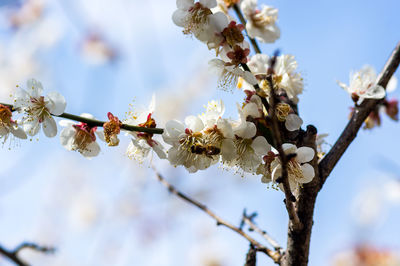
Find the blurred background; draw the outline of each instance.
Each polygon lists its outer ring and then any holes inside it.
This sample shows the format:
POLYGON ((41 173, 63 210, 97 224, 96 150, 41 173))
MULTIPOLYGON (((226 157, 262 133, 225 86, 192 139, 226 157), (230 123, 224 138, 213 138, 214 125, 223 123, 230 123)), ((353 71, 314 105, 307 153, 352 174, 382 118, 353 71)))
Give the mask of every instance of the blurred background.
MULTIPOLYGON (((22 258, 34 265, 179 265, 209 266, 243 265, 249 242, 224 228, 218 227, 208 216, 172 195, 157 181, 147 162, 140 163, 126 157, 125 151, 130 139, 122 137, 120 147, 108 147, 103 143, 101 154, 90 161, 76 152, 68 152, 60 145, 58 136, 49 140, 42 134, 29 141, 6 141, 0 151, 0 244, 11 249, 25 240, 57 247, 56 254, 47 255, 27 250, 21 253, 22 258)), ((26 79, 34 77, 42 82, 46 91, 59 91, 67 100, 67 112, 75 114, 87 112, 104 121, 109 111, 123 120, 131 105, 134 111, 147 107, 154 92, 157 100, 155 116, 161 128, 170 119, 184 119, 185 115, 201 113, 210 99, 222 99, 227 107, 226 117, 236 118, 236 103, 245 97, 240 91, 227 92, 216 89, 216 79, 207 69, 207 62, 215 55, 198 41, 184 36, 171 20, 176 1, 96 0, 0 0, 0 102, 10 103, 10 95, 17 84, 25 88, 26 79)), ((346 124, 352 103, 349 95, 336 84, 337 79, 348 84, 348 73, 368 63, 380 71, 400 37, 399 0, 309 1, 270 0, 261 2, 278 8, 281 37, 275 44, 260 45, 264 53, 270 54, 277 48, 283 53, 295 55, 305 82, 305 91, 300 97, 300 113, 305 123, 315 125, 321 133, 330 133, 325 141, 332 145, 346 124)), ((311 244, 310 265, 350 265, 352 256, 369 256, 375 259, 399 256, 400 184, 399 125, 384 116, 381 127, 360 132, 329 178, 317 200, 311 244)), ((244 208, 249 212, 257 212, 256 223, 271 234, 282 246, 286 246, 287 214, 283 204, 283 194, 261 183, 258 176, 243 176, 215 167, 190 175, 185 169, 172 167, 154 157, 153 162, 161 173, 178 188, 204 203, 221 216, 238 225, 244 208)), ((258 254, 258 265, 274 265, 265 255, 258 254)), ((12 265, 4 258, 0 257, 0 265, 12 265)), ((397 89, 388 98, 400 96, 397 89)))

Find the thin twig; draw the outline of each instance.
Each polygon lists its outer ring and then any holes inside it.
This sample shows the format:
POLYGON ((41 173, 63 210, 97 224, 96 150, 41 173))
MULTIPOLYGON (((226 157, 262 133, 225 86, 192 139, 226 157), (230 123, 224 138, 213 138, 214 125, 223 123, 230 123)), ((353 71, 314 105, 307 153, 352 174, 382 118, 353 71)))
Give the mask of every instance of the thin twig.
MULTIPOLYGON (((324 183, 331 172, 348 147, 355 138, 362 125, 372 110, 374 110, 381 100, 368 99, 363 101, 361 105, 355 107, 352 117, 334 145, 319 164, 320 177, 321 181, 321 188, 324 183)), ((377 84, 385 88, 387 85, 390 79, 400 64, 400 43, 399 41, 385 65, 377 80, 377 84)))
POLYGON ((175 195, 185 201, 195 206, 204 212, 216 221, 217 225, 221 225, 226 227, 237 233, 242 236, 246 239, 259 251, 265 254, 272 259, 275 263, 280 264, 281 254, 278 252, 270 249, 264 246, 241 229, 226 221, 213 212, 205 205, 195 200, 184 194, 178 190, 163 177, 157 170, 153 165, 152 167, 160 183, 164 185, 167 188, 169 192, 175 195))
POLYGON ((244 210, 242 218, 243 222, 247 224, 250 228, 252 230, 256 232, 262 236, 277 252, 281 252, 282 248, 265 230, 263 230, 254 223, 252 217, 253 219, 253 215, 248 215, 246 214, 246 210, 244 210))
POLYGON ((29 266, 30 264, 24 261, 20 258, 19 257, 19 252, 23 249, 30 249, 47 254, 54 253, 55 249, 51 247, 47 247, 39 246, 38 244, 25 242, 15 248, 14 250, 10 251, 6 249, 0 245, 0 254, 4 255, 6 257, 11 261, 17 265, 20 266, 29 266))
MULTIPOLYGON (((50 114, 56 117, 59 117, 84 123, 91 127, 103 127, 105 121, 101 121, 94 119, 87 118, 67 113, 62 113, 64 114, 58 115, 50 114)), ((164 130, 165 129, 159 128, 148 128, 130 125, 126 124, 122 124, 121 129, 123 129, 129 131, 143 132, 155 134, 162 134, 164 130)), ((11 110, 16 111, 16 109, 14 109, 13 105, 1 103, 0 104, 9 107, 11 110)))

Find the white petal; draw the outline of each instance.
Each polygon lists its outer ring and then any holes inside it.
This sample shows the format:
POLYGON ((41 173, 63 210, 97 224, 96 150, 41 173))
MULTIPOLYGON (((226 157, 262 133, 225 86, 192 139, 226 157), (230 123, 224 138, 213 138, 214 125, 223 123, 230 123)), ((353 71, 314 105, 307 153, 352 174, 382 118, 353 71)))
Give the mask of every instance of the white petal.
POLYGON ((313 149, 309 147, 301 147, 297 149, 296 154, 297 154, 296 159, 299 163, 303 163, 311 161, 314 157, 315 154, 314 149, 313 149))
POLYGON ((76 130, 72 127, 65 127, 60 133, 60 141, 62 146, 66 149, 71 151, 73 148, 74 136, 75 138, 76 130))
POLYGON ((189 129, 195 132, 199 132, 204 129, 204 125, 202 121, 199 117, 195 116, 189 116, 185 118, 185 123, 189 129))
POLYGON ((294 114, 289 114, 286 118, 285 125, 288 131, 294 131, 299 129, 303 123, 303 121, 298 115, 294 114))
POLYGON ((219 119, 217 122, 217 127, 222 133, 225 138, 231 138, 231 140, 234 136, 232 126, 228 119, 219 119))
POLYGON ((271 150, 271 146, 263 136, 257 136, 253 141, 251 145, 252 149, 253 148, 257 155, 264 155, 266 154, 271 150))
POLYGON ((23 122, 23 128, 26 133, 31 136, 33 136, 37 134, 39 132, 40 128, 40 124, 37 118, 32 120, 26 121, 23 122))
POLYGON ((257 131, 256 127, 253 122, 243 121, 238 127, 234 128, 234 134, 238 136, 245 139, 249 139, 254 137, 257 131))
POLYGON ((258 84, 258 82, 254 75, 250 72, 246 71, 245 70, 242 76, 246 81, 252 85, 254 85, 258 84))
POLYGON ((63 127, 69 127, 75 124, 77 124, 70 120, 66 120, 64 119, 59 121, 59 125, 63 127))
POLYGON ((53 117, 49 116, 47 117, 45 117, 43 123, 42 122, 43 131, 46 136, 50 138, 56 136, 57 134, 57 125, 53 117))
POLYGON ((95 133, 99 139, 103 141, 104 142, 106 142, 104 134, 104 131, 102 130, 96 130, 95 133))
POLYGON ((384 88, 382 86, 377 85, 370 87, 364 94, 360 94, 358 95, 362 98, 364 98, 381 99, 385 97, 386 93, 384 88))
POLYGON ((230 161, 236 158, 237 156, 237 155, 234 143, 232 139, 225 139, 222 141, 221 148, 221 152, 222 160, 225 161, 230 161))
POLYGON ((85 157, 89 158, 97 156, 100 152, 100 147, 96 141, 92 142, 87 146, 85 150, 81 151, 81 154, 85 157))
POLYGON ((57 92, 50 92, 47 96, 50 101, 46 106, 49 110, 51 114, 57 115, 61 115, 65 110, 66 106, 66 102, 64 96, 57 92))
POLYGON ((166 153, 165 153, 162 145, 160 144, 156 144, 152 147, 153 149, 160 159, 166 159, 167 157, 166 153))
POLYGON ((165 126, 165 130, 163 134, 162 135, 164 141, 169 144, 173 145, 173 144, 178 142, 179 141, 179 137, 183 132, 184 134, 185 128, 184 126, 180 121, 176 120, 171 120, 167 122, 165 126))
POLYGON ((30 103, 30 95, 24 90, 18 87, 15 91, 14 94, 14 104, 13 102, 14 108, 27 107, 30 103))
POLYGON ((386 87, 386 91, 388 92, 392 92, 395 91, 396 87, 397 87, 398 81, 396 77, 394 76, 392 76, 388 83, 386 87))
POLYGON ((210 8, 210 9, 216 7, 217 5, 217 1, 215 0, 200 0, 199 2, 204 6, 210 8))
POLYGON ((4 126, 0 126, 0 137, 2 137, 8 134, 9 134, 10 130, 9 128, 4 126))
POLYGON ((11 133, 16 137, 22 139, 27 139, 27 136, 25 132, 22 128, 18 127, 19 128, 14 128, 12 125, 10 128, 11 133))
POLYGON ((94 119, 95 118, 92 114, 88 113, 83 113, 79 116, 90 119, 94 119))
POLYGON ((297 149, 297 147, 293 144, 289 143, 286 143, 282 144, 282 147, 285 153, 286 154, 295 153, 297 149))
POLYGON ((29 93, 32 97, 37 98, 41 96, 42 96, 43 92, 43 88, 42 83, 34 79, 31 79, 27 81, 27 88, 29 93))
POLYGON ((177 8, 187 10, 194 5, 194 0, 177 0, 176 3, 177 8))
POLYGON ((254 118, 257 118, 261 116, 257 104, 250 102, 245 105, 242 111, 245 117, 248 118, 246 117, 250 116, 254 118))
POLYGON ((300 183, 308 183, 312 181, 315 175, 314 169, 311 165, 306 163, 307 164, 303 164, 301 167, 303 174, 303 178, 296 180, 300 183))
POLYGON ((181 9, 178 9, 173 13, 172 18, 173 22, 178 26, 180 27, 184 27, 186 22, 186 17, 188 14, 188 12, 181 9))

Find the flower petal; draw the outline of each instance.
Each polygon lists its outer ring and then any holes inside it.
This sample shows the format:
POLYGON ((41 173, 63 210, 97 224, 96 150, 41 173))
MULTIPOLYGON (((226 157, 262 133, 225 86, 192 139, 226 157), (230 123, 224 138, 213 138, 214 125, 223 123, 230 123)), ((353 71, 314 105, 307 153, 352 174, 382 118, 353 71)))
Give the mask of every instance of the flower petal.
POLYGON ((57 92, 50 92, 47 96, 50 101, 49 102, 46 106, 49 110, 51 114, 57 115, 61 115, 65 110, 66 106, 66 102, 64 96, 57 92))
POLYGON ((257 155, 264 155, 268 153, 271 149, 271 146, 263 136, 257 136, 253 141, 251 145, 257 155))
POLYGON ((303 121, 298 115, 294 114, 289 114, 286 118, 285 125, 288 131, 294 131, 300 129, 300 128, 303 123, 303 121))
POLYGON ((303 178, 298 179, 296 180, 300 183, 308 183, 312 181, 315 175, 314 169, 310 164, 306 163, 301 166, 301 169, 303 173, 303 178))
POLYGON ((56 136, 57 134, 57 125, 53 117, 49 116, 47 117, 45 117, 43 123, 42 122, 43 131, 46 136, 50 138, 56 136))
POLYGON ((296 152, 297 154, 296 159, 299 163, 303 163, 311 161, 314 157, 315 153, 314 149, 313 149, 309 147, 299 147, 296 152))

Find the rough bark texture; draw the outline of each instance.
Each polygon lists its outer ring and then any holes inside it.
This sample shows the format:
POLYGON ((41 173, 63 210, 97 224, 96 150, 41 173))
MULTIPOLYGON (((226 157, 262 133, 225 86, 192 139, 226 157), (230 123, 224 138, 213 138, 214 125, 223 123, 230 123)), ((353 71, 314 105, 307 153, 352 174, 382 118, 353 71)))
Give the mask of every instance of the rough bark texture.
MULTIPOLYGON (((310 240, 313 221, 313 215, 316 199, 320 185, 320 178, 314 178, 312 182, 305 184, 301 190, 296 203, 296 211, 301 222, 302 222, 303 226, 300 230, 294 230, 289 226, 288 230, 287 249, 285 254, 281 262, 281 265, 291 265, 302 266, 308 264, 309 250, 310 240)), ((315 142, 317 131, 315 127, 310 125, 304 135, 300 139, 298 146, 307 146, 316 150, 315 142)), ((318 177, 318 157, 315 155, 311 163, 315 170, 315 176, 318 177)))

